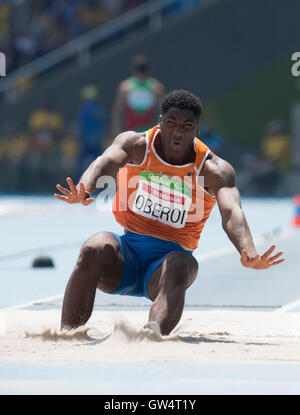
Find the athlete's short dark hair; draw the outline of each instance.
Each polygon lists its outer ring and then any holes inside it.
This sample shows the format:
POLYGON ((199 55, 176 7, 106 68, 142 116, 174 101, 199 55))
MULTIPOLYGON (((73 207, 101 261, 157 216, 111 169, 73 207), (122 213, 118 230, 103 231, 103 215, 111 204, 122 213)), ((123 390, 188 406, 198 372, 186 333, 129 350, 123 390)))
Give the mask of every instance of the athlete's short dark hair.
POLYGON ((162 114, 166 114, 166 113, 170 107, 175 107, 181 109, 191 110, 194 114, 196 118, 199 118, 202 112, 202 104, 199 98, 193 94, 185 90, 181 89, 179 90, 175 90, 168 93, 164 98, 162 104, 162 114))

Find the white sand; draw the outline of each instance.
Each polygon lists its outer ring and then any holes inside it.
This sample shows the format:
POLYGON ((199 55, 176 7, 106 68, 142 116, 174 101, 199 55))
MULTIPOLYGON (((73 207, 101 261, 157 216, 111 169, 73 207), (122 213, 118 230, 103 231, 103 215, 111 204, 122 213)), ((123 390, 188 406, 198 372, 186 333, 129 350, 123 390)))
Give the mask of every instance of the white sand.
POLYGON ((138 361, 170 361, 193 362, 222 361, 266 361, 270 362, 281 361, 300 361, 300 313, 220 310, 201 310, 197 311, 185 310, 180 322, 170 336, 165 336, 159 341, 142 327, 148 318, 148 311, 95 311, 86 326, 68 334, 59 332, 60 310, 43 311, 19 310, 5 313, 7 331, 5 336, 0 336, 0 362, 20 361, 30 363, 58 363, 138 361))

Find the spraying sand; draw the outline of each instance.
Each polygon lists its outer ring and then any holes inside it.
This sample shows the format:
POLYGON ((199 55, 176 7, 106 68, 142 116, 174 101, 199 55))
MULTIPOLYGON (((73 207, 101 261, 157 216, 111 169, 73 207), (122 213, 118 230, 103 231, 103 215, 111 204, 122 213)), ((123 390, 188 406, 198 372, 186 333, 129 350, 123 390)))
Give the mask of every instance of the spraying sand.
POLYGON ((5 312, 7 332, 5 336, 0 337, 0 362, 19 361, 37 363, 58 363, 138 361, 169 361, 198 362, 227 360, 234 361, 300 361, 300 313, 222 310, 186 310, 180 322, 170 335, 158 339, 152 332, 142 328, 148 317, 148 310, 130 311, 95 311, 86 326, 69 332, 59 330, 60 318, 60 310, 33 311, 29 309, 5 312))

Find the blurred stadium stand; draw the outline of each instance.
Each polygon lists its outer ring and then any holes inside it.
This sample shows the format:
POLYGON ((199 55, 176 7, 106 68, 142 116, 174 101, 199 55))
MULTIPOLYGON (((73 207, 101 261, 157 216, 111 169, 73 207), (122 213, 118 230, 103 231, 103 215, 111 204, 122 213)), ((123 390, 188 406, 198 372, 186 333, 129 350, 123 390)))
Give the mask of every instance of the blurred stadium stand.
MULTIPOLYGON (((194 0, 102 1, 98 0, 58 1, 28 1, 1 1, 0 8, 1 33, 0 31, 0 49, 8 55, 8 76, 0 79, 0 191, 13 192, 48 192, 54 190, 55 184, 64 180, 65 176, 75 174, 78 132, 77 121, 81 101, 80 92, 87 84, 96 87, 100 98, 109 115, 119 82, 128 75, 132 56, 141 52, 150 57, 155 75, 164 83, 168 90, 180 88, 188 89, 198 95, 204 103, 204 120, 224 138, 230 150, 224 154, 237 168, 246 168, 246 174, 242 175, 245 191, 249 186, 249 160, 252 167, 258 160, 253 158, 240 159, 240 154, 255 153, 261 146, 265 125, 274 119, 284 123, 289 134, 289 118, 291 107, 297 96, 294 79, 290 74, 290 58, 293 52, 299 49, 300 37, 298 18, 300 11, 300 3, 296 0, 194 0), (16 23, 10 25, 10 18, 16 23)), ((113 137, 106 137, 107 146, 113 137)), ((261 192, 268 193, 268 185, 261 192)))

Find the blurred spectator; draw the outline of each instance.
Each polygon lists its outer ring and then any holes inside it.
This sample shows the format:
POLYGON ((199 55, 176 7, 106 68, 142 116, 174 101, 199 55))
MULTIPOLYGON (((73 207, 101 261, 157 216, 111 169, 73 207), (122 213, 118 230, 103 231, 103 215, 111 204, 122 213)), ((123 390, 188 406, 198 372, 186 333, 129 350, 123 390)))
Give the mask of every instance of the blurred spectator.
MULTIPOLYGON (((149 3, 154 0, 0 0, 0 50, 7 55, 7 69, 8 73, 70 41, 92 29, 123 13, 144 3, 149 3)), ((200 3, 204 0, 177 0, 165 13, 177 12, 190 6, 200 3)))
POLYGON ((12 136, 7 146, 8 154, 9 158, 12 163, 16 165, 17 164, 22 160, 28 151, 30 147, 30 144, 28 135, 24 132, 16 132, 16 134, 12 136))
POLYGON ((77 15, 76 5, 76 1, 71 2, 67 0, 56 0, 51 2, 51 6, 49 9, 49 13, 54 22, 58 22, 64 29, 66 41, 73 39, 79 35, 84 32, 82 25, 81 25, 77 15))
POLYGON ((111 17, 108 12, 104 7, 101 1, 95 0, 88 0, 81 3, 78 8, 78 15, 80 20, 86 27, 86 29, 91 29, 100 25, 108 21, 111 17))
POLYGON ((62 131, 64 126, 64 122, 62 117, 59 112, 55 109, 51 103, 46 102, 43 107, 37 109, 33 111, 29 118, 29 128, 32 135, 33 140, 32 141, 33 147, 40 151, 49 151, 57 142, 58 136, 62 131))
POLYGON ((88 85, 82 88, 81 93, 82 103, 79 109, 78 121, 79 127, 78 159, 78 166, 77 177, 79 179, 83 172, 93 160, 97 158, 103 151, 103 147, 106 129, 106 112, 104 107, 99 98, 99 93, 98 88, 94 85, 88 85))
POLYGON ((23 191, 28 189, 27 185, 28 177, 28 169, 23 170, 26 163, 26 158, 30 149, 30 140, 27 132, 21 131, 16 128, 11 132, 9 139, 4 140, 4 160, 1 160, 1 165, 3 161, 6 177, 6 183, 8 187, 12 188, 16 191, 23 191))
POLYGON ((28 77, 23 77, 23 78, 15 82, 15 93, 20 94, 24 93, 25 92, 31 88, 35 82, 35 78, 32 76, 26 76, 28 77))
POLYGON ((242 192, 247 194, 264 195, 277 195, 282 193, 280 187, 282 177, 288 170, 290 166, 290 157, 291 155, 290 140, 285 131, 283 123, 277 119, 266 124, 264 128, 264 136, 261 143, 260 153, 256 154, 245 154, 240 158, 241 164, 241 170, 238 176, 239 186, 242 192))
POLYGON ((154 78, 150 76, 150 63, 147 57, 143 55, 137 55, 133 58, 132 65, 132 76, 120 83, 114 105, 112 116, 112 136, 114 137, 122 131, 130 130, 139 131, 144 131, 151 127, 157 122, 160 109, 160 102, 165 90, 163 84, 154 78))
POLYGON ((223 158, 226 145, 225 144, 225 139, 218 133, 215 130, 211 125, 206 124, 202 124, 200 127, 200 137, 201 141, 205 143, 215 154, 223 158))
POLYGON ((240 190, 244 195, 260 195, 264 196, 269 195, 276 195, 278 192, 278 186, 280 178, 278 170, 272 160, 268 159, 262 154, 245 153, 240 158, 240 168, 237 177, 237 183, 240 190))
POLYGON ((264 135, 261 146, 262 152, 263 155, 274 162, 280 173, 285 173, 289 169, 291 160, 291 146, 290 139, 285 130, 282 121, 272 121, 267 124, 264 129, 264 135))
POLYGON ((117 16, 130 8, 135 7, 147 1, 145 0, 44 0, 0 0, 0 50, 6 54, 7 58, 7 67, 8 73, 55 49, 56 48, 117 16))
POLYGON ((65 177, 69 176, 73 177, 76 172, 76 167, 78 156, 78 144, 75 126, 72 122, 68 127, 65 135, 61 142, 60 151, 60 175, 65 178, 65 177))
POLYGON ((53 184, 54 178, 57 171, 57 161, 59 153, 59 141, 64 128, 64 121, 61 115, 53 106, 51 102, 46 102, 42 107, 35 110, 30 114, 28 124, 30 136, 30 151, 26 160, 27 165, 29 169, 28 177, 33 189, 36 191, 42 191, 51 183, 53 184))
POLYGON ((7 35, 9 31, 9 21, 11 16, 12 10, 12 5, 7 2, 0 2, 0 39, 7 35))

